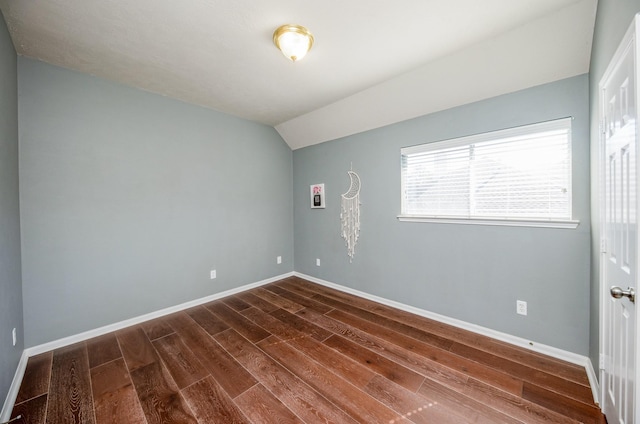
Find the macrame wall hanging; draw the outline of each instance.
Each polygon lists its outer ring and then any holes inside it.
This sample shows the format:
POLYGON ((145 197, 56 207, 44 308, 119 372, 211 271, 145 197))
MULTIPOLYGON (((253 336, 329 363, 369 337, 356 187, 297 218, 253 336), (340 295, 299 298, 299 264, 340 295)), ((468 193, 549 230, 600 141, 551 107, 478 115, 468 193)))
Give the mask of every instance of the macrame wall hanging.
POLYGON ((351 263, 355 252, 355 246, 359 237, 360 227, 360 201, 359 196, 361 185, 360 176, 351 170, 348 173, 350 180, 350 186, 347 192, 341 195, 341 229, 342 237, 345 241, 347 247, 349 259, 351 263))

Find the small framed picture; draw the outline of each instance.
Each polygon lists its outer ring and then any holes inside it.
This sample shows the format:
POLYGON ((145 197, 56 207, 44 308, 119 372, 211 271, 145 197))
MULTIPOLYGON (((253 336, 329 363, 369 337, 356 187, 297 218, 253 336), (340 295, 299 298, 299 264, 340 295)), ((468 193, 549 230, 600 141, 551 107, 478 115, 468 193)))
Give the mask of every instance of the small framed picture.
POLYGON ((325 208, 325 191, 324 184, 314 184, 310 186, 311 206, 312 209, 325 208))

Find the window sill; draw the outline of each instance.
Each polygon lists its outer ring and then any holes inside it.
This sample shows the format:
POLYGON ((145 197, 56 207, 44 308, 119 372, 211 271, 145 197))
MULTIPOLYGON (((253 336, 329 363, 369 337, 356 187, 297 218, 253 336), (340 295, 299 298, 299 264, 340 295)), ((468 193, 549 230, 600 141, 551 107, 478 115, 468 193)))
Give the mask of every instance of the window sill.
POLYGON ((522 219, 486 218, 474 218, 452 217, 423 216, 417 215, 397 215, 398 220, 402 222, 421 222, 432 223, 455 224, 480 225, 506 226, 527 227, 557 228, 564 229, 573 229, 577 228, 580 222, 576 220, 570 220, 522 219))

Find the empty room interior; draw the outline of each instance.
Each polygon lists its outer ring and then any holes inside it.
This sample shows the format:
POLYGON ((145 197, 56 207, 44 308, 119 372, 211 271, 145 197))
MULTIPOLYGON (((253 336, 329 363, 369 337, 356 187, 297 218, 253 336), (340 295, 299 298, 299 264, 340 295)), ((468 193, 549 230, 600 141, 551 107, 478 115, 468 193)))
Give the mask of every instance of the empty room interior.
POLYGON ((638 254, 636 175, 637 111, 636 26, 640 0, 332 1, 196 1, 0 0, 0 375, 1 423, 263 423, 271 422, 400 423, 640 423, 635 300, 638 254))

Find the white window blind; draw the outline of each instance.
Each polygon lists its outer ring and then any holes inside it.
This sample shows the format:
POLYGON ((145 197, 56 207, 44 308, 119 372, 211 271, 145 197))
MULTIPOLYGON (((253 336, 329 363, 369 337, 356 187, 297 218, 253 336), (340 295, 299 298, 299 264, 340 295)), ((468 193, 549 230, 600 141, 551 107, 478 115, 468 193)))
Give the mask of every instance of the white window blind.
POLYGON ((525 220, 571 220, 571 117, 537 124, 405 148, 401 149, 402 173, 402 216, 420 216, 438 218, 525 220))

